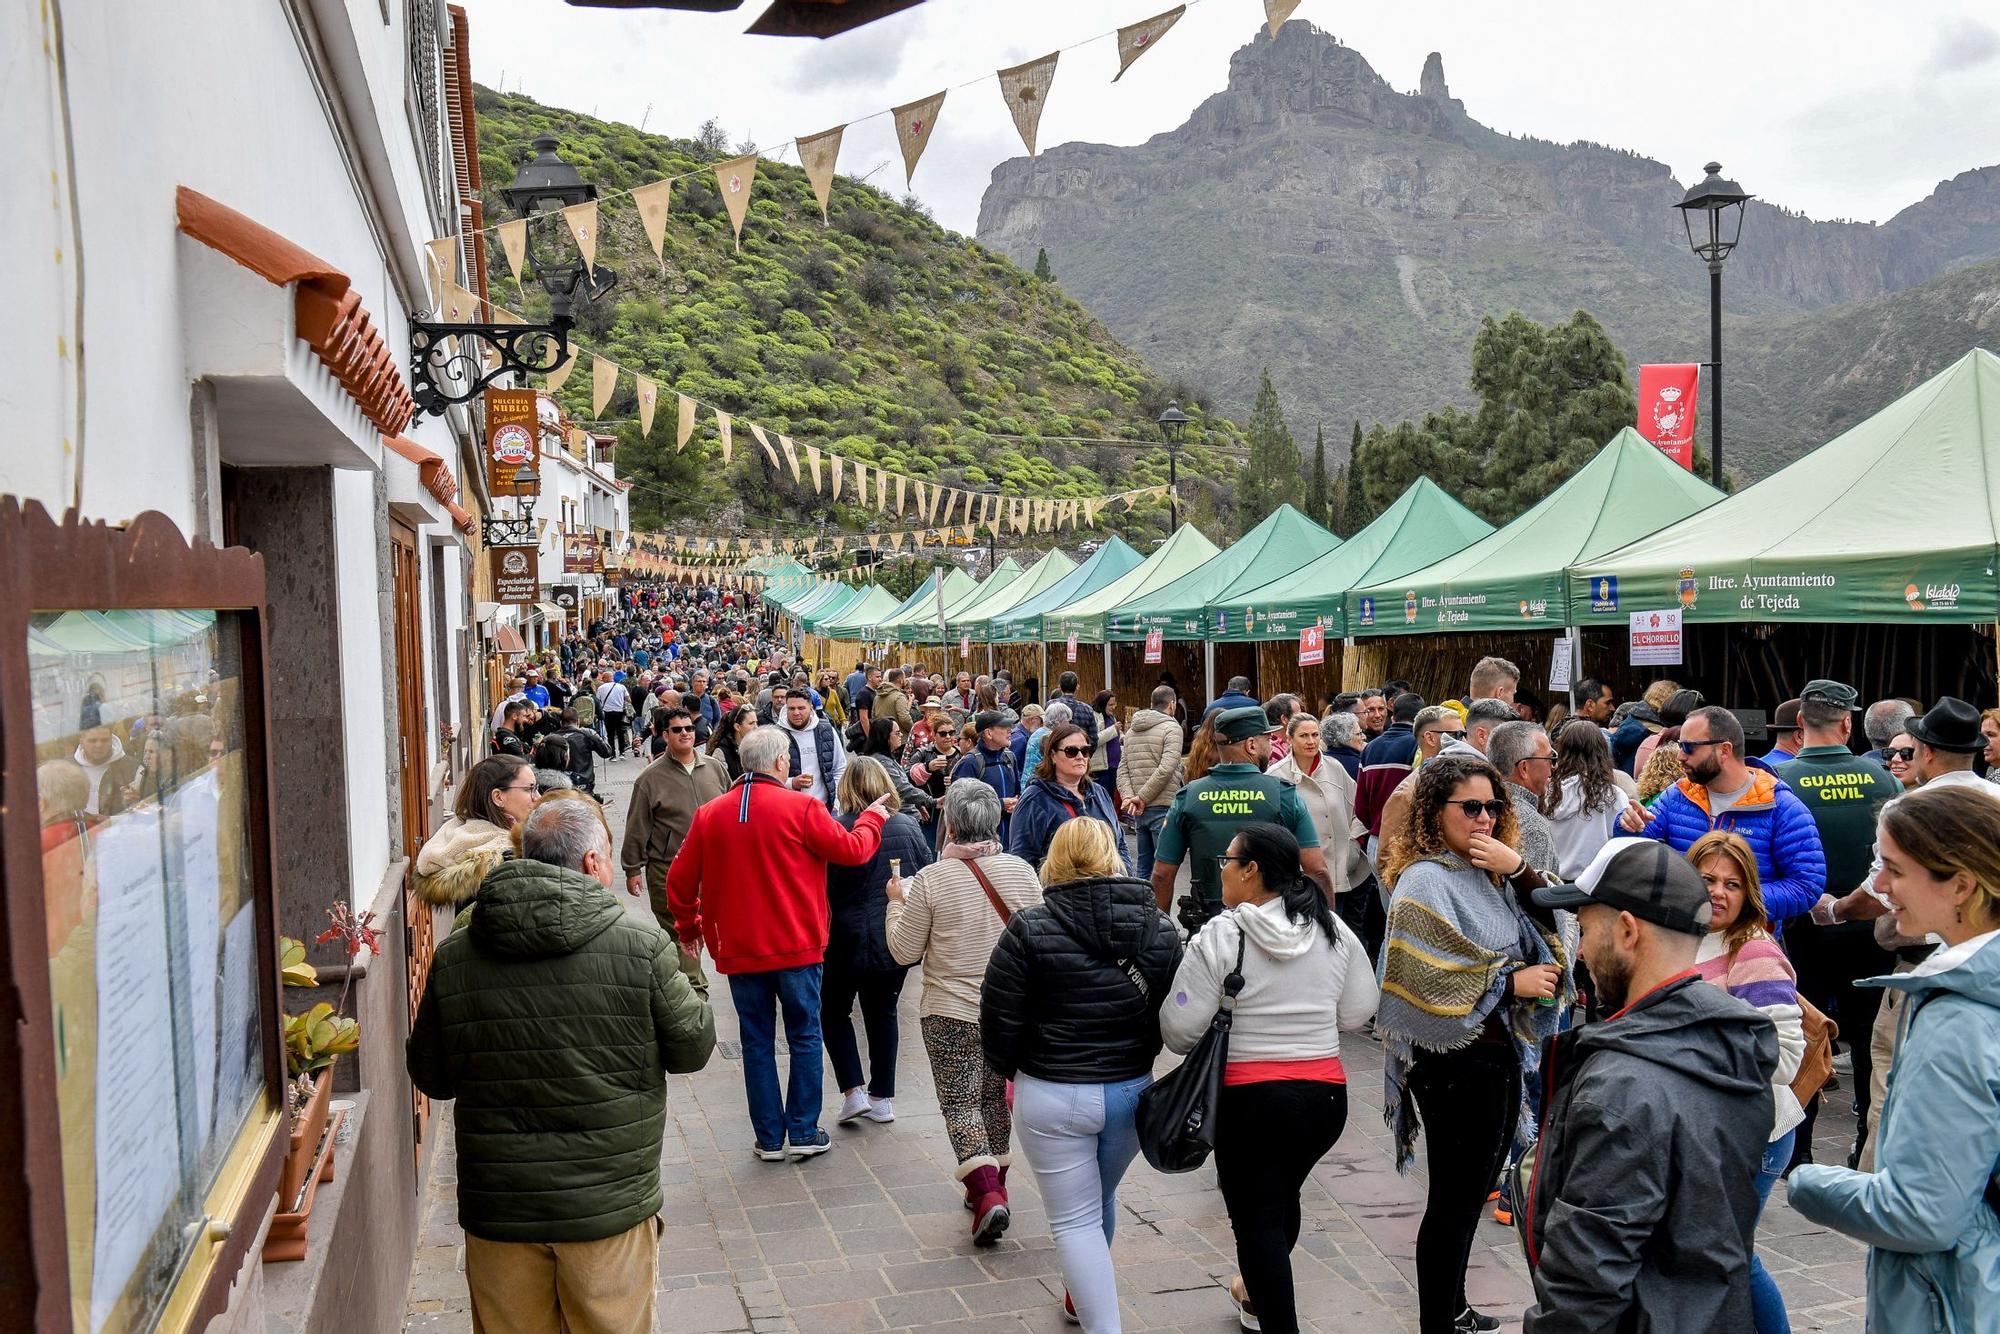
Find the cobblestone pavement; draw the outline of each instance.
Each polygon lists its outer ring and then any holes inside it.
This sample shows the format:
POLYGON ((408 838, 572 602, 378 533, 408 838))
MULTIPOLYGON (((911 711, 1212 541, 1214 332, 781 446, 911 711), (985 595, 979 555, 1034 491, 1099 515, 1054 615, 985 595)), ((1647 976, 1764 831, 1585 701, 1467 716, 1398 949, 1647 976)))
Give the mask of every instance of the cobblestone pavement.
MULTIPOLYGON (((895 1123, 831 1126, 840 1093, 827 1084, 833 1152, 803 1163, 767 1164, 752 1158, 731 1009, 717 986, 719 1051, 706 1071, 670 1078, 662 1173, 665 1200, 657 1330, 696 1334, 958 1329, 1053 1332, 1066 1328, 1059 1310, 1062 1284, 1041 1206, 1025 1167, 1012 1175, 1013 1225, 998 1248, 974 1250, 918 1032, 916 978, 905 987, 895 1123)), ((1395 1174, 1380 1110, 1381 1048, 1357 1033, 1343 1044, 1354 1099, 1347 1129, 1304 1189, 1305 1230, 1293 1259, 1301 1316, 1314 1331, 1415 1330, 1414 1244, 1423 1209, 1422 1180, 1395 1174)), ((1235 1271, 1233 1239, 1210 1168, 1177 1177, 1155 1173, 1140 1158, 1120 1186, 1115 1254, 1125 1329, 1221 1332, 1237 1327, 1224 1285, 1235 1271)), ((1864 1250, 1790 1212, 1779 1184, 1760 1228, 1760 1251, 1786 1297, 1795 1331, 1860 1331, 1864 1250)), ((407 1331, 470 1331, 448 1107, 431 1123, 438 1140, 410 1291, 407 1331)), ((1532 1295, 1514 1233, 1488 1220, 1480 1226, 1468 1282, 1470 1300, 1515 1328, 1532 1295)), ((1844 1105, 1820 1118, 1819 1161, 1841 1162, 1854 1120, 1844 1105)), ((624 759, 611 766, 612 822, 618 831, 637 762, 624 759)), ((643 899, 629 901, 636 915, 651 914, 643 899)))

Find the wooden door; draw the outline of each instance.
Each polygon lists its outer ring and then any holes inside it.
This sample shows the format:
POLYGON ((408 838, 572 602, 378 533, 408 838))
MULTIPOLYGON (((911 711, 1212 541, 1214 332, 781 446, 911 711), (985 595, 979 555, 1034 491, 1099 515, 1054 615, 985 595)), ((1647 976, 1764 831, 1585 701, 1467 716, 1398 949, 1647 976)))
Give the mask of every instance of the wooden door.
MULTIPOLYGON (((414 531, 393 522, 390 527, 394 617, 395 677, 392 687, 398 714, 401 814, 404 856, 412 863, 429 833, 428 731, 421 629, 422 611, 420 567, 414 531)), ((413 871, 405 870, 404 885, 407 1002, 412 1025, 426 983, 435 943, 433 909, 415 890, 413 871)), ((412 1088, 414 1136, 420 1154, 428 1118, 428 1099, 412 1088)))

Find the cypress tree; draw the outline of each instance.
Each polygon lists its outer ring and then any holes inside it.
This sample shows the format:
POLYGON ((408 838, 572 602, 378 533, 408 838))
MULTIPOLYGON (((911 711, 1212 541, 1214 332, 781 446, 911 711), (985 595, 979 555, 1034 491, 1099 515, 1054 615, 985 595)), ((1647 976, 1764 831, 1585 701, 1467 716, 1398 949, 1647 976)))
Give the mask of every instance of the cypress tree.
POLYGON ((1045 282, 1055 282, 1051 263, 1046 248, 1040 248, 1034 270, 1035 279, 1045 282))
POLYGON ((1288 429, 1267 367, 1262 373, 1247 432, 1249 446, 1239 494, 1239 511, 1244 531, 1263 520, 1282 503, 1298 504, 1303 494, 1303 464, 1299 449, 1288 429))
POLYGON ((1331 493, 1326 463, 1324 426, 1317 426, 1313 468, 1306 487, 1304 509, 1308 518, 1324 527, 1330 527, 1331 507, 1331 493))

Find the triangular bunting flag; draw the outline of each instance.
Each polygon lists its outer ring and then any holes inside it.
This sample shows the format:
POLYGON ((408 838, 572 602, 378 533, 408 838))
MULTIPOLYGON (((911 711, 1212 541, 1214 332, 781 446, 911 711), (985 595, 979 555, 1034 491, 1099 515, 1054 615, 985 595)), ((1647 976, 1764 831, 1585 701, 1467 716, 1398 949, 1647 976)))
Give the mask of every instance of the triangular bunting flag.
POLYGON ((945 90, 926 98, 894 108, 892 114, 906 169, 906 184, 912 181, 915 168, 927 145, 934 127, 936 117, 946 96, 945 90))
POLYGON ((598 205, 594 200, 567 207, 561 211, 581 253, 587 271, 594 265, 597 239, 598 205))
POLYGON ((1185 4, 1163 13, 1119 29, 1117 35, 1117 43, 1121 69, 1112 81, 1117 82, 1134 62, 1145 53, 1175 24, 1185 11, 1185 4))
POLYGON ((454 280, 447 278, 441 283, 438 316, 441 322, 460 323, 477 321, 479 313, 479 301, 476 295, 460 285, 454 280))
POLYGON ((638 208, 645 233, 657 257, 663 261, 663 245, 667 218, 670 206, 671 180, 662 180, 634 188, 631 197, 638 208))
POLYGON ((677 393, 677 423, 676 452, 683 451, 694 428, 696 403, 686 395, 677 393))
POLYGON ((1052 83, 1059 52, 1052 52, 1046 56, 1011 68, 998 71, 997 76, 1002 94, 1030 157, 1036 154, 1036 137, 1043 107, 1052 83))
POLYGON ((447 282, 456 282, 458 269, 459 239, 455 235, 432 239, 426 243, 432 290, 442 298, 447 282))
POLYGON ((521 282, 527 247, 527 220, 523 218, 501 223, 497 228, 498 238, 511 274, 517 285, 521 282))
POLYGON ((647 377, 635 374, 634 378, 641 420, 642 436, 649 436, 654 418, 658 393, 657 383, 647 377))
POLYGON ((829 130, 796 139, 795 146, 802 166, 811 184, 825 221, 827 217, 828 203, 844 126, 837 126, 829 130))
POLYGON ((778 456, 767 435, 763 428, 754 422, 746 423, 763 452, 771 469, 775 472, 780 466, 778 456))
POLYGON ((1264 0, 1268 30, 1271 37, 1275 38, 1283 24, 1298 7, 1300 0, 1264 0))
POLYGON ((592 419, 601 419, 604 408, 615 391, 619 370, 617 365, 600 355, 593 354, 592 419))
POLYGON ((830 469, 830 499, 838 501, 843 487, 844 469, 844 460, 838 456, 829 454, 827 458, 830 469))
POLYGON ((574 367, 577 355, 573 350, 563 362, 547 374, 546 385, 548 392, 553 393, 559 391, 566 382, 574 367))
POLYGON ((779 441, 792 477, 794 485, 801 481, 802 477, 797 450, 792 438, 783 434, 779 434, 779 441))
POLYGON ((817 445, 807 443, 806 450, 811 483, 816 494, 821 493, 823 489, 821 479, 821 453, 817 445))
POLYGON ((895 502, 896 513, 900 516, 905 513, 905 496, 907 479, 899 473, 895 480, 896 489, 895 502))
POLYGON ((887 491, 888 475, 878 467, 874 472, 875 490, 875 502, 878 510, 886 510, 888 506, 888 496, 887 491))
POLYGON ((854 478, 857 495, 856 503, 863 505, 868 504, 868 477, 865 464, 856 459, 853 463, 854 478))
POLYGON ((718 164, 714 168, 718 190, 732 223, 737 251, 741 250, 740 239, 749 203, 758 160, 757 155, 751 154, 718 164))
POLYGON ((733 453, 732 416, 717 409, 716 416, 723 460, 727 465, 732 459, 733 453))

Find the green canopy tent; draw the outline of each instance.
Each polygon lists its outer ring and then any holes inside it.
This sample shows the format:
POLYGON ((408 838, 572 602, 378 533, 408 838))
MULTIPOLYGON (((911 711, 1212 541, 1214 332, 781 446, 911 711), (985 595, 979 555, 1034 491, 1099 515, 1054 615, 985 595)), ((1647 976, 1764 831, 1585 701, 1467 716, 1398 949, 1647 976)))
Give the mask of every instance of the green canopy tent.
POLYGON ((849 602, 844 608, 809 627, 825 641, 846 641, 870 638, 874 628, 899 610, 899 602, 892 592, 875 585, 869 585, 862 596, 849 602))
POLYGON ((1304 627, 1318 621, 1332 639, 1349 634, 1345 600, 1348 588, 1398 577, 1446 557, 1495 530, 1427 477, 1420 477, 1381 514, 1341 545, 1293 571, 1237 595, 1230 603, 1211 602, 1205 618, 1209 635, 1221 642, 1295 640, 1304 627))
POLYGON ((1284 503, 1231 546, 1167 585, 1118 606, 1108 620, 1107 632, 1113 641, 1143 640, 1154 630, 1169 638, 1203 638, 1209 606, 1242 606, 1242 595, 1340 547, 1341 539, 1284 503))
POLYGON ((1453 554, 1394 580, 1351 589, 1346 598, 1349 633, 1358 637, 1464 631, 1562 630, 1568 623, 1563 571, 1704 510, 1722 495, 1630 428, 1624 428, 1572 477, 1510 523, 1453 554))
POLYGON ((857 586, 836 582, 829 582, 816 591, 789 604, 786 608, 787 614, 800 621, 809 631, 815 621, 823 619, 855 601, 865 590, 857 586))
POLYGON ((1107 631, 1113 614, 1120 608, 1169 585, 1220 554, 1219 549, 1192 524, 1178 529, 1141 563, 1101 589, 1042 616, 1041 640, 1046 643, 1074 641, 1102 644, 1102 673, 1089 665, 1078 673, 1080 681, 1095 680, 1095 684, 1079 685, 1086 695, 1110 686, 1111 649, 1107 631))
MULTIPOLYGON (((1021 566, 1010 556, 987 576, 957 598, 947 597, 944 613, 947 628, 951 618, 989 594, 996 594, 1012 584, 1022 573, 1021 566)), ((914 624, 906 622, 898 626, 898 636, 902 643, 942 643, 937 617, 933 615, 927 620, 914 624)))
POLYGON ((986 623, 1047 589, 1077 568, 1076 562, 1059 549, 1052 549, 1005 587, 996 589, 982 588, 981 595, 947 616, 947 634, 953 638, 968 637, 977 642, 985 642, 984 631, 986 623))
POLYGON ((1143 557, 1121 538, 1113 535, 1095 552, 1066 575, 1043 590, 972 627, 974 639, 993 643, 1039 641, 1043 616, 1105 587, 1142 563, 1143 557))
POLYGON ((1867 622, 1900 625, 1994 623, 2000 609, 2000 356, 1979 348, 1844 433, 1770 476, 1675 526, 1573 561, 1567 596, 1578 624, 1623 620, 1631 612, 1680 607, 1685 622, 1867 622))
POLYGON ((1571 641, 1569 681, 1581 676, 1565 598, 1565 568, 1697 513, 1721 498, 1719 493, 1627 427, 1563 484, 1511 522, 1450 556, 1393 580, 1350 589, 1346 597, 1347 633, 1359 642, 1343 658, 1350 682, 1401 678, 1431 699, 1460 693, 1472 663, 1488 653, 1504 656, 1522 669, 1522 690, 1531 692, 1555 681, 1556 642, 1565 636, 1571 641))
POLYGON ((939 572, 935 570, 901 607, 878 623, 871 637, 891 641, 901 641, 903 628, 912 627, 920 634, 927 624, 932 636, 936 636, 940 604, 947 607, 978 587, 977 581, 956 565, 939 572))

